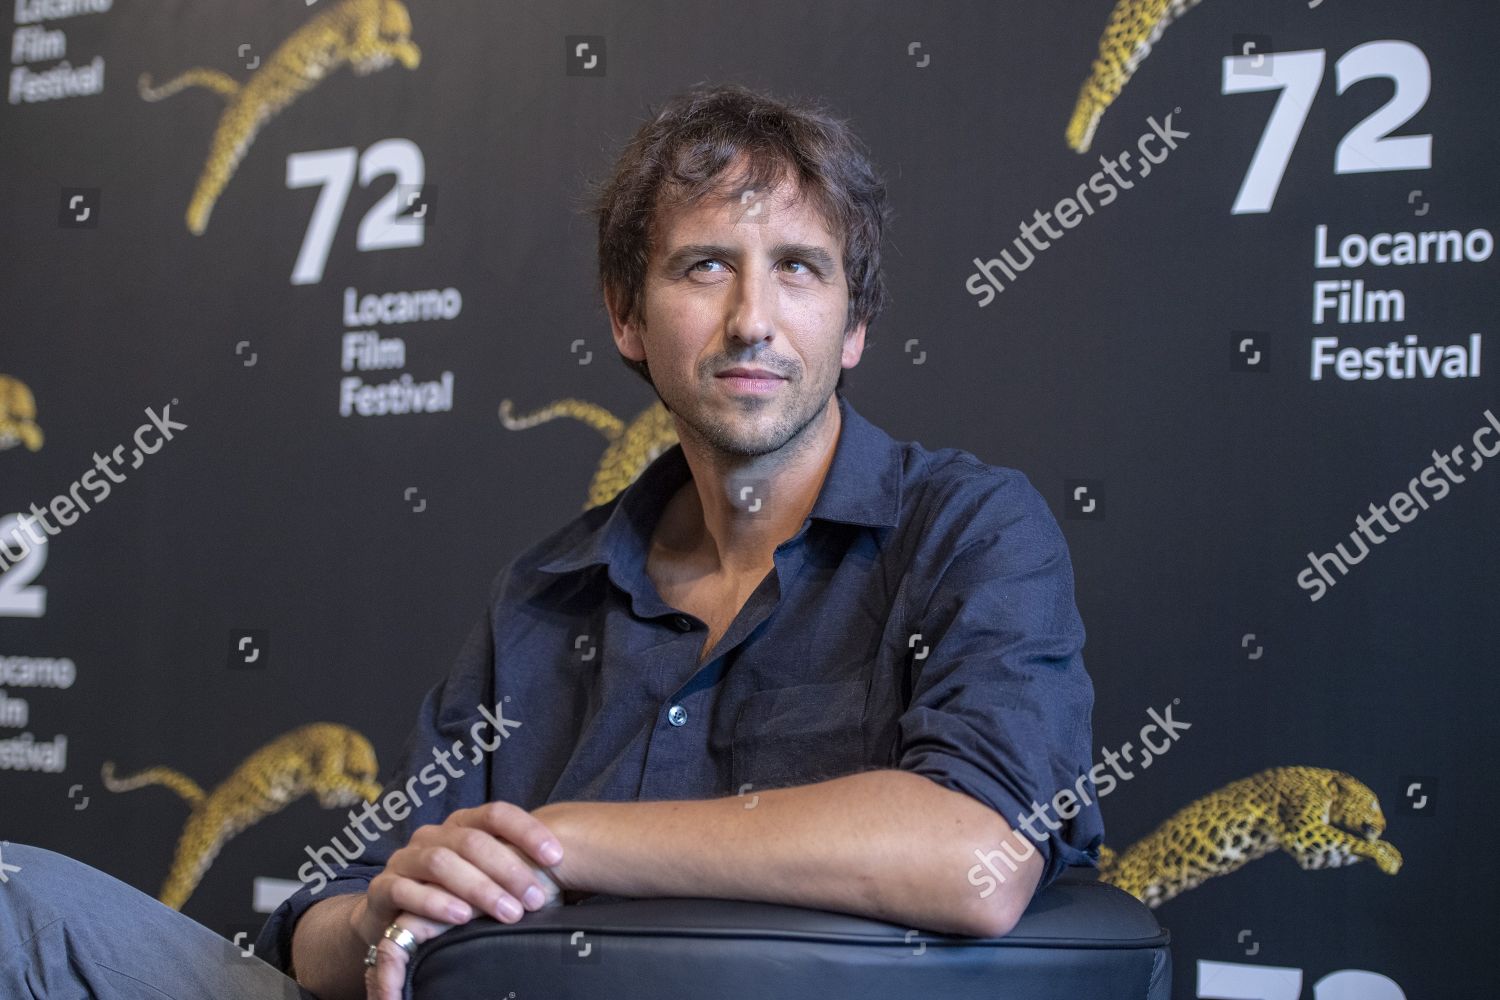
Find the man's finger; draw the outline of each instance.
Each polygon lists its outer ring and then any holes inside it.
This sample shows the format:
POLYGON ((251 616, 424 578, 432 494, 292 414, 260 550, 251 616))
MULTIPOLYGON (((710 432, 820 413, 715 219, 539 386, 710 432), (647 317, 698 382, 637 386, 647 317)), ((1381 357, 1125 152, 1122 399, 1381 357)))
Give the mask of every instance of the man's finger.
POLYGON ((404 984, 406 961, 405 952, 389 940, 382 940, 377 947, 377 963, 366 971, 366 987, 368 1000, 401 1000, 402 988, 404 984))
POLYGON ((444 842, 481 870, 495 883, 528 910, 538 910, 559 893, 556 883, 544 869, 531 862, 520 848, 481 828, 456 825, 444 831, 444 842))
POLYGON ((449 822, 485 830, 516 846, 521 852, 540 866, 547 867, 556 865, 562 861, 562 847, 548 827, 528 811, 508 802, 496 801, 481 806, 455 811, 449 818, 449 822))
POLYGON ((461 849, 440 843, 421 847, 411 846, 392 856, 386 867, 396 874, 438 886, 502 922, 513 923, 523 915, 524 907, 503 885, 497 883, 484 871, 469 859, 461 849))
POLYGON ((399 874, 389 863, 386 868, 372 880, 362 903, 356 906, 351 914, 351 925, 362 938, 373 942, 398 914, 404 911, 451 925, 466 923, 477 913, 472 905, 437 886, 399 874))
POLYGON ((436 885, 397 875, 384 894, 394 911, 403 911, 429 919, 453 925, 466 923, 475 916, 476 910, 471 904, 436 885))
MULTIPOLYGON (((367 997, 371 1000, 401 1000, 409 957, 407 952, 393 941, 384 937, 383 933, 377 943, 376 964, 366 970, 365 980, 367 997)), ((402 928, 411 932, 417 946, 449 929, 451 925, 422 918, 413 914, 403 912, 399 914, 394 922, 402 928)))

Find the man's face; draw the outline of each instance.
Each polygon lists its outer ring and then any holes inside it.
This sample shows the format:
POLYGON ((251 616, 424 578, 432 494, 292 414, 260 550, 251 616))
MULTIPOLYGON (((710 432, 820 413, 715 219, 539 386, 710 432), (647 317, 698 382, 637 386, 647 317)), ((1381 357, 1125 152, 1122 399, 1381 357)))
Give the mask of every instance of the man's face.
POLYGON ((864 323, 845 334, 848 293, 840 239, 830 232, 809 201, 793 205, 793 188, 785 180, 775 189, 744 194, 739 188, 725 188, 690 207, 662 214, 657 221, 657 238, 644 283, 643 323, 624 323, 611 314, 617 348, 628 358, 647 361, 655 388, 679 421, 720 453, 754 457, 779 449, 828 406, 841 370, 856 365, 864 348, 864 323), (734 377, 726 372, 744 368, 754 377, 734 377))

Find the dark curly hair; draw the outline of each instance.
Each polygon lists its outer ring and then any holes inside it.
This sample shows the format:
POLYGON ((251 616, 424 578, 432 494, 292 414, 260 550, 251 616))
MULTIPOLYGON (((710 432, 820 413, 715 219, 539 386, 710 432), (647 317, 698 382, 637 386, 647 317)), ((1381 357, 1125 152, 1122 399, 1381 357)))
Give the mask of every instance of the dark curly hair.
MULTIPOLYGON (((620 155, 611 177, 593 186, 588 212, 598 219, 598 290, 624 320, 641 320, 646 275, 660 213, 697 203, 722 183, 721 174, 742 154, 749 159, 740 186, 768 190, 787 173, 795 179, 800 197, 809 198, 832 233, 842 235, 844 269, 850 293, 845 332, 862 322, 872 324, 889 300, 879 263, 883 234, 890 217, 884 184, 871 165, 863 145, 846 123, 819 106, 785 103, 738 85, 698 85, 672 98, 639 129, 620 155)), ((620 355, 622 361, 655 388, 645 361, 637 362, 620 355)), ((845 374, 841 370, 836 390, 842 390, 845 374)))

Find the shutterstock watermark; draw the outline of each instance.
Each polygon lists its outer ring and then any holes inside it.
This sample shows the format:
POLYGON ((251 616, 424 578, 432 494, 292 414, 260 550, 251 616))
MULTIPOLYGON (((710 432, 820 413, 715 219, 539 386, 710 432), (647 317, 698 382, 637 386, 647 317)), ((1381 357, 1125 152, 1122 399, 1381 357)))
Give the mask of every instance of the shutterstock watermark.
POLYGON ((384 818, 400 823, 426 800, 416 787, 422 785, 429 798, 441 797, 449 782, 463 777, 466 768, 450 763, 477 765, 483 758, 483 754, 494 752, 521 722, 504 718, 502 703, 496 702, 493 711, 483 705, 476 707, 481 719, 471 725, 469 755, 464 754, 465 741, 457 740, 448 748, 431 747, 432 761, 406 781, 404 787, 387 788, 376 802, 366 802, 357 810, 348 811, 349 821, 330 842, 315 849, 309 845, 303 849, 310 859, 297 870, 298 879, 305 885, 313 884, 312 894, 317 895, 346 867, 360 858, 369 844, 374 843, 382 832, 391 830, 394 826, 384 818), (496 734, 487 740, 482 734, 487 725, 496 734), (372 832, 364 826, 367 821, 373 823, 378 831, 372 832), (348 850, 340 839, 340 835, 348 838, 348 850))
POLYGON ((1074 818, 1082 808, 1112 792, 1119 784, 1130 780, 1170 750, 1191 724, 1173 718, 1172 711, 1181 699, 1176 699, 1162 710, 1148 709, 1149 722, 1140 729, 1138 736, 1143 754, 1138 764, 1135 758, 1136 744, 1127 740, 1117 752, 1102 747, 1103 759, 1077 778, 1073 786, 1060 789, 1045 805, 1032 801, 1030 812, 1016 817, 1011 834, 996 848, 986 852, 976 847, 973 852, 980 862, 969 869, 967 875, 970 884, 981 889, 980 898, 988 898, 1006 879, 1006 874, 1016 872, 1020 863, 1029 859, 1036 850, 1035 844, 1045 840, 1049 834, 1036 828, 1038 821, 1050 831, 1061 830, 1062 822, 1074 818), (1122 760, 1137 767, 1137 772, 1121 767, 1122 760), (1090 798, 1087 788, 1091 783, 1096 789, 1095 798, 1090 798), (1158 733, 1162 736, 1159 744, 1151 738, 1158 733))
POLYGON ((1134 188, 1136 181, 1125 176, 1137 170, 1137 180, 1145 178, 1177 148, 1177 142, 1192 134, 1172 127, 1173 115, 1182 112, 1177 107, 1161 123, 1153 116, 1148 117, 1149 130, 1137 137, 1136 150, 1141 158, 1135 167, 1131 166, 1132 152, 1126 148, 1113 158, 1099 156, 1100 169, 1077 187, 1073 196, 1061 198, 1049 211, 1035 210, 1031 221, 1023 221, 1017 226, 1020 234, 1011 241, 1016 253, 1014 257, 1009 247, 1001 250, 998 256, 985 261, 974 257, 975 270, 964 285, 982 309, 1007 287, 1000 275, 1012 284, 1032 265, 1036 256, 1098 209, 1114 202, 1122 191, 1134 188), (1159 145, 1155 152, 1148 148, 1154 140, 1159 145), (1038 228, 1045 234, 1045 239, 1037 235, 1038 228), (1061 229, 1052 224, 1054 218, 1061 229), (1096 196, 1096 205, 1089 196, 1096 196))
MULTIPOLYGON (((81 513, 86 513, 109 496, 114 486, 126 480, 123 452, 129 445, 118 445, 106 457, 94 452, 94 468, 84 473, 63 492, 53 497, 45 507, 32 503, 29 512, 0 517, 0 573, 25 560, 65 527, 76 523, 81 513), (36 532, 37 524, 45 531, 46 538, 36 532), (80 494, 86 490, 90 495, 87 499, 80 494), (48 520, 49 513, 56 524, 48 520)), ((148 420, 134 431, 131 469, 139 469, 146 457, 157 453, 165 443, 174 439, 174 432, 186 429, 188 425, 172 420, 169 410, 179 402, 174 399, 159 414, 150 407, 145 410, 148 420), (154 431, 154 444, 147 436, 154 431)))
MULTIPOLYGON (((1368 516, 1356 515, 1356 529, 1349 534, 1351 545, 1359 547, 1357 555, 1340 541, 1332 552, 1306 554, 1309 564, 1296 578, 1299 587, 1310 592, 1309 601, 1317 602, 1355 565, 1363 561, 1374 546, 1381 544, 1437 501, 1447 496, 1454 485, 1465 483, 1467 477, 1460 470, 1465 468, 1464 445, 1460 444, 1446 452, 1432 451, 1432 463, 1411 479, 1404 489, 1396 491, 1385 504, 1370 503, 1368 516), (1338 571, 1338 579, 1329 571, 1330 566, 1338 571), (1398 523, 1391 523, 1386 516, 1392 514, 1398 523), (1377 522, 1385 534, 1374 529, 1377 522)), ((1488 408, 1484 413, 1485 422, 1472 435, 1473 454, 1466 471, 1475 472, 1482 467, 1485 459, 1500 455, 1500 419, 1488 408), (1493 447, 1486 448, 1485 439, 1492 439, 1493 447)))

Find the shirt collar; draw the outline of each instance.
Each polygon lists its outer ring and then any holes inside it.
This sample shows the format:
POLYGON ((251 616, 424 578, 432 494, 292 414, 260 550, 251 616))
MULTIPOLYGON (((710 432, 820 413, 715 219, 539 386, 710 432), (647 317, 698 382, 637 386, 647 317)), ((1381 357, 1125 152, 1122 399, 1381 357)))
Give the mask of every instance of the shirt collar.
MULTIPOLYGON (((897 525, 903 472, 902 447, 883 430, 868 421, 841 395, 836 396, 842 418, 839 437, 832 462, 809 518, 874 527, 897 525)), ((676 443, 651 462, 618 497, 614 507, 603 522, 580 537, 551 560, 537 567, 541 572, 566 573, 594 564, 611 564, 627 558, 632 566, 643 567, 654 528, 668 500, 692 475, 680 443, 676 443)))

